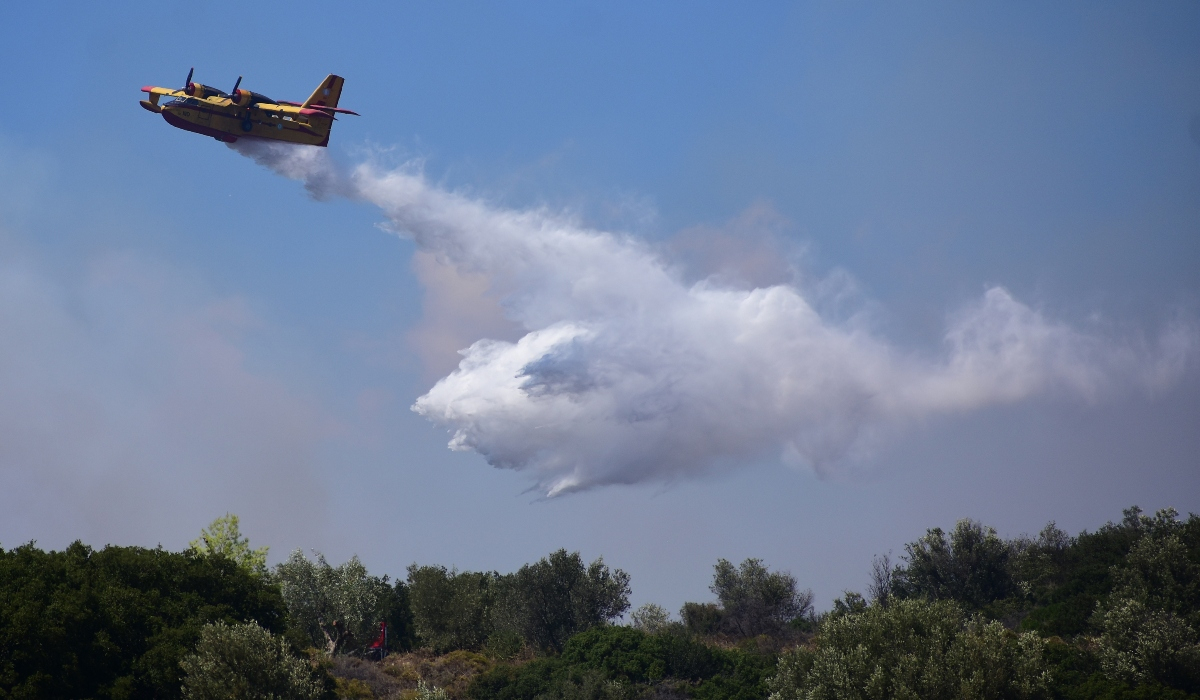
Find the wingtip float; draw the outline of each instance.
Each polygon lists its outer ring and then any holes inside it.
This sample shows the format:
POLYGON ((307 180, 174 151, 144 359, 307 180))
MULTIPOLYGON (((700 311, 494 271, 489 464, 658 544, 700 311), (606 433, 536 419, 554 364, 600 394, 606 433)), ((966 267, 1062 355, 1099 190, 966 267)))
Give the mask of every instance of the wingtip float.
POLYGON ((332 74, 326 77, 308 99, 301 103, 273 100, 263 95, 240 88, 241 75, 229 93, 192 81, 193 70, 189 71, 184 87, 180 89, 146 86, 141 89, 149 98, 139 102, 142 107, 163 117, 172 126, 211 137, 231 144, 241 137, 248 136, 327 147, 335 114, 358 114, 337 106, 344 81, 342 77, 332 74), (173 99, 160 106, 159 101, 164 95, 173 99))

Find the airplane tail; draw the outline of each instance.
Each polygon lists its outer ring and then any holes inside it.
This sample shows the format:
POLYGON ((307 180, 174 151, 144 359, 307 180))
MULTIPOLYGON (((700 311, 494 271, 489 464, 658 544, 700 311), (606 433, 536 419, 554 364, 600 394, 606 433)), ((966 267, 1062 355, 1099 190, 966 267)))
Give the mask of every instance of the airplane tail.
POLYGON ((303 103, 302 107, 316 106, 337 107, 344 81, 342 77, 331 74, 325 79, 321 83, 307 100, 303 103))

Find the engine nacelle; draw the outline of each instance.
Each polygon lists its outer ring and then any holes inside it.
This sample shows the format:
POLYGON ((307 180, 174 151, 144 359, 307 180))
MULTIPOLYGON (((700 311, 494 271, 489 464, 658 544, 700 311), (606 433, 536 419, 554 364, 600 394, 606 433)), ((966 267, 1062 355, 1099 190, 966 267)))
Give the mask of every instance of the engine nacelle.
POLYGON ((239 88, 234 90, 230 97, 230 99, 235 106, 242 107, 260 103, 275 104, 272 99, 264 95, 239 88))
POLYGON ((190 96, 203 99, 213 96, 225 95, 222 91, 212 87, 197 83, 190 83, 184 88, 184 92, 190 96))

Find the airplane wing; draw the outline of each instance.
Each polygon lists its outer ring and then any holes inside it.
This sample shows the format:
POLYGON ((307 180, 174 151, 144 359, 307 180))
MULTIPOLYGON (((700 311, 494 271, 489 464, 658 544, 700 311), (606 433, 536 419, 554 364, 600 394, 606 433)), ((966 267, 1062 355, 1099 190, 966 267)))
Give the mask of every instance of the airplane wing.
POLYGON ((333 116, 326 113, 315 110, 297 107, 265 103, 256 103, 250 106, 250 107, 259 111, 284 117, 305 116, 333 116))
POLYGON ((334 113, 342 113, 357 114, 348 110, 339 109, 324 107, 306 107, 281 104, 255 103, 252 107, 265 112, 284 115, 323 116, 334 118, 334 113))
MULTIPOLYGON (((359 114, 347 109, 314 105, 309 108, 318 109, 328 112, 342 113, 360 116, 359 114)), ((299 103, 288 101, 280 101, 278 104, 297 107, 303 107, 303 105, 299 103)))
POLYGON ((186 93, 181 90, 177 90, 152 86, 144 86, 141 91, 151 94, 185 98, 189 97, 186 93))
POLYGON ((283 115, 302 114, 303 112, 300 108, 275 104, 261 103, 252 104, 251 107, 265 112, 283 115))

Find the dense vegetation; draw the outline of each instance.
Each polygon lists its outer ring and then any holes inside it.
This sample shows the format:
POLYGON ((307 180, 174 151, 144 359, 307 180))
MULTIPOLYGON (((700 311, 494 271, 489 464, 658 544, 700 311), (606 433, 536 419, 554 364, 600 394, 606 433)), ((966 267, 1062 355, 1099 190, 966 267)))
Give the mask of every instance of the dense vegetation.
POLYGON ((180 661, 195 647, 205 624, 219 622, 236 623, 253 620, 272 632, 283 632, 287 612, 277 589, 227 558, 134 547, 109 547, 96 551, 78 542, 59 552, 43 552, 30 544, 0 553, 0 698, 179 698, 182 676, 180 661))
POLYGON ((538 659, 519 665, 500 665, 477 677, 468 689, 469 697, 481 700, 522 700, 528 698, 639 698, 651 693, 664 696, 741 700, 766 697, 766 681, 775 672, 774 654, 756 649, 727 649, 707 644, 693 636, 664 632, 649 634, 629 627, 607 626, 594 628, 571 637, 560 655, 538 659))
POLYGON ((183 696, 186 700, 221 700, 257 697, 297 700, 319 700, 326 695, 326 685, 309 664, 294 655, 284 640, 254 623, 227 625, 220 622, 204 626, 194 653, 187 656, 180 663, 184 671, 183 696))
POLYGON ((61 552, 45 552, 30 544, 0 552, 0 698, 451 698, 666 698, 808 700, 831 698, 1041 698, 1127 700, 1200 698, 1200 516, 1181 519, 1169 509, 1149 517, 1134 507, 1120 521, 1071 537, 1051 523, 1036 536, 1005 540, 983 524, 964 519, 948 532, 935 528, 907 545, 897 561, 886 555, 873 561, 865 595, 849 591, 819 615, 795 578, 752 558, 739 564, 718 559, 710 586, 714 601, 685 603, 677 617, 655 604, 630 611, 628 574, 562 549, 508 574, 411 565, 404 581, 372 576, 356 557, 338 566, 297 551, 271 570, 266 567, 266 548, 251 549, 232 515, 216 520, 186 552, 111 546, 97 551, 77 542, 61 552), (381 621, 388 624, 387 659, 378 641, 381 621))

